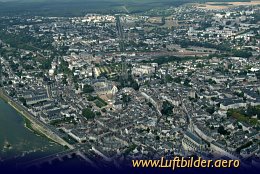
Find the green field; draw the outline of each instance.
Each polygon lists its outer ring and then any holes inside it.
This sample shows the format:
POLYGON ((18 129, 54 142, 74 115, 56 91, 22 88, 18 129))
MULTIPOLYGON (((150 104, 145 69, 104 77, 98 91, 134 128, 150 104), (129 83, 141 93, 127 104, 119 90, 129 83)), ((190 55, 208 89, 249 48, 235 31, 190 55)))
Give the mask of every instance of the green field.
MULTIPOLYGON (((81 16, 87 13, 108 13, 112 14, 117 13, 126 13, 126 9, 131 13, 140 13, 155 8, 160 8, 172 6, 177 6, 181 5, 185 3, 196 2, 204 2, 215 1, 213 0, 0 0, 0 16, 13 15, 28 15, 51 16, 81 16)), ((219 2, 231 1, 233 0, 219 0, 219 2)), ((238 1, 248 1, 246 0, 235 0, 238 1)))

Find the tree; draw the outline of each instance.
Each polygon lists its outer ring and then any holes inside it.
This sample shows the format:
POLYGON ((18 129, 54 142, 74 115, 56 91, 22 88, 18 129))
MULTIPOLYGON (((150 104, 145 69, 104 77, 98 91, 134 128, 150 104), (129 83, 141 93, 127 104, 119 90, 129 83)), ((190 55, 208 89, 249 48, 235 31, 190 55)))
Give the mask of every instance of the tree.
POLYGON ((98 98, 91 95, 88 95, 87 98, 88 101, 93 101, 97 99, 98 98))
POLYGON ((225 129, 223 126, 220 126, 218 129, 218 133, 222 134, 223 135, 229 135, 230 133, 226 130, 225 129))
POLYGON ((52 59, 47 59, 41 62, 42 63, 40 67, 40 69, 46 70, 51 68, 52 59))
POLYGON ((173 81, 173 79, 171 75, 167 74, 165 77, 166 82, 169 83, 173 81))
POLYGON ((138 90, 139 90, 139 86, 137 82, 136 81, 132 81, 131 86, 133 89, 138 90))
POLYGON ((65 74, 62 80, 62 83, 66 85, 68 84, 67 80, 67 76, 65 74))
POLYGON ((244 50, 233 50, 232 52, 234 56, 239 57, 241 57, 248 58, 252 56, 252 53, 248 51, 244 50))
POLYGON ((180 77, 177 77, 172 80, 176 83, 180 83, 182 81, 180 77))
POLYGON ((201 63, 198 63, 196 66, 198 67, 196 68, 201 68, 205 66, 201 63))
POLYGON ((20 103, 21 101, 23 105, 26 106, 27 104, 26 103, 26 99, 22 97, 20 97, 19 99, 20 103))
POLYGON ((122 100, 124 104, 126 104, 131 101, 131 99, 129 95, 125 94, 122 95, 122 100))
POLYGON ((84 85, 83 89, 83 93, 90 93, 94 92, 94 88, 90 85, 86 84, 87 85, 84 85))
POLYGON ((239 97, 244 97, 244 93, 242 92, 236 92, 238 91, 234 92, 233 94, 238 96, 239 97))
POLYGON ((172 114, 173 105, 168 101, 163 101, 163 103, 161 113, 164 115, 168 116, 172 114))
POLYGON ((211 79, 210 79, 205 82, 207 82, 212 85, 217 84, 215 80, 211 79))
POLYGON ((166 48, 167 47, 165 43, 161 46, 164 48, 166 48))
POLYGON ((157 134, 155 138, 157 140, 155 141, 160 141, 160 138, 157 134))
POLYGON ((75 89, 78 90, 79 88, 79 87, 78 83, 73 84, 75 85, 75 89))
POLYGON ((90 119, 94 119, 95 117, 95 113, 93 111, 92 112, 90 108, 86 108, 82 110, 82 114, 85 118, 90 119))
POLYGON ((101 116, 101 113, 100 112, 96 112, 95 115, 100 116, 101 116))
POLYGON ((226 24, 227 25, 231 25, 231 21, 227 21, 226 24))
POLYGON ((215 108, 213 107, 209 107, 206 109, 206 113, 207 112, 212 115, 215 111, 215 108))
POLYGON ((190 81, 187 77, 184 81, 184 86, 191 87, 191 86, 190 83, 189 85, 190 81))

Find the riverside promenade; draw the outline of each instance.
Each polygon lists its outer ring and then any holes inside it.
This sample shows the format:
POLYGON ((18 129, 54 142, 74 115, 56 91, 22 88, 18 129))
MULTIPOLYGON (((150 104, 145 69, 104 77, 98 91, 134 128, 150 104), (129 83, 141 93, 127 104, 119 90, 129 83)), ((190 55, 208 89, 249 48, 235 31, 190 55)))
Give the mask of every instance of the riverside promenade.
MULTIPOLYGON (((16 110, 20 113, 27 119, 31 122, 31 125, 33 129, 39 132, 47 137, 53 141, 61 145, 69 148, 70 149, 74 149, 74 146, 73 146, 60 137, 58 134, 47 125, 39 120, 23 106, 17 102, 12 99, 1 87, 0 89, 0 98, 1 98, 16 110)), ((2 114, 4 114, 3 112, 2 114)))

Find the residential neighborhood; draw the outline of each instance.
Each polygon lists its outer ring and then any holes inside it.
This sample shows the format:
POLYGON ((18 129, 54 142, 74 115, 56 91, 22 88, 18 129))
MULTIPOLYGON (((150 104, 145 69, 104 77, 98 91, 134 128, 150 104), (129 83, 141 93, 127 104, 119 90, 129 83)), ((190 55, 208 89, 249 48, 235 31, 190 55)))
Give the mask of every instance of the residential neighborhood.
POLYGON ((45 127, 57 137, 49 135, 51 139, 84 156, 97 165, 102 165, 94 159, 98 156, 100 160, 111 165, 123 165, 132 159, 155 159, 171 155, 188 157, 194 155, 209 159, 240 159, 242 167, 257 167, 260 163, 260 121, 260 36, 259 5, 240 6, 232 8, 212 10, 200 8, 193 4, 187 4, 177 7, 171 7, 164 11, 168 16, 151 15, 154 11, 138 14, 87 14, 80 17, 0 16, 0 47, 1 93, 19 110, 29 114, 34 123, 45 127))

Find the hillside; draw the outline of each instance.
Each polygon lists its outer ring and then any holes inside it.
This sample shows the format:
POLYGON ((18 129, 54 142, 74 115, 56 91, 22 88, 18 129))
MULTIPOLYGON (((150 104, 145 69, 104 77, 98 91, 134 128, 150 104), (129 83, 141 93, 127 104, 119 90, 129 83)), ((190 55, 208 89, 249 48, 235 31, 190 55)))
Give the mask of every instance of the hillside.
MULTIPOLYGON (((129 13, 134 13, 143 12, 152 8, 165 7, 173 6, 177 6, 181 5, 185 3, 196 2, 204 2, 215 1, 213 0, 0 0, 0 16, 7 15, 31 15, 54 16, 80 16, 86 13, 115 13, 126 12, 125 7, 131 9, 129 13)), ((233 1, 231 0, 217 0, 220 1, 233 1)), ((246 0, 233 0, 236 1, 248 1, 246 0)))

